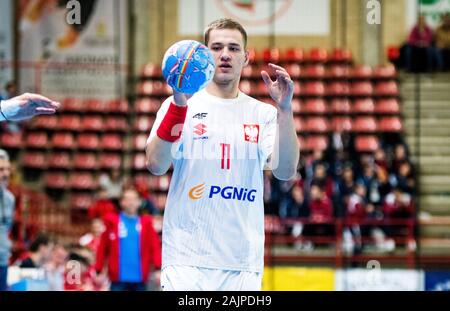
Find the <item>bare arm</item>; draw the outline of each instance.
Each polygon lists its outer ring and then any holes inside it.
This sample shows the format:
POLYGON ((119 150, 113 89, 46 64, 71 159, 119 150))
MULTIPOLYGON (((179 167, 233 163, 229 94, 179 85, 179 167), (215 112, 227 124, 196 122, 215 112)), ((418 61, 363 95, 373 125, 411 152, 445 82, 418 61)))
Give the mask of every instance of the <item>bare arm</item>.
MULTIPOLYGON (((168 170, 174 158, 174 146, 177 142, 171 143, 173 142, 166 141, 155 135, 148 143, 146 147, 146 164, 147 168, 152 174, 160 176, 165 174, 168 170)), ((181 106, 183 107, 187 105, 187 100, 189 95, 184 94, 174 91, 174 101, 177 106, 181 106)), ((181 131, 182 124, 177 125, 173 128, 173 132, 181 131)))
POLYGON ((267 86, 272 99, 277 103, 278 117, 277 115, 278 125, 275 140, 275 148, 270 160, 274 176, 278 179, 283 180, 289 180, 295 177, 296 175, 299 158, 299 146, 295 129, 291 104, 293 93, 293 83, 285 69, 273 64, 269 65, 274 69, 277 80, 273 82, 267 72, 262 71, 262 77, 267 86))

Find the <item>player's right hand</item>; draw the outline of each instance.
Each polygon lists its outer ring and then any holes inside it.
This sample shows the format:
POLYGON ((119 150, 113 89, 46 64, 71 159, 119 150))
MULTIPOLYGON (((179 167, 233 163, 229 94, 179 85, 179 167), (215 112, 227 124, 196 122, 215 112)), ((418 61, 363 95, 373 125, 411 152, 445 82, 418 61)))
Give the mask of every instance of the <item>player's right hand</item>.
POLYGON ((177 92, 177 91, 173 89, 173 93, 175 104, 178 106, 186 106, 187 104, 187 100, 193 96, 193 94, 188 94, 177 92))

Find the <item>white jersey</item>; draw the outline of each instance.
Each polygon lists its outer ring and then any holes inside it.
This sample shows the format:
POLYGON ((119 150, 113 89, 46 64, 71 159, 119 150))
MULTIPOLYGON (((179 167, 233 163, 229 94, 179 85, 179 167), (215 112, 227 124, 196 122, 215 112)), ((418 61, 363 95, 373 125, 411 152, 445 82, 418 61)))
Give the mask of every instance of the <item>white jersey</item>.
MULTIPOLYGON (((236 99, 223 99, 212 95, 203 89, 188 100, 188 111, 180 140, 174 144, 174 169, 168 194, 163 223, 162 262, 164 267, 175 265, 182 265, 216 269, 262 272, 264 261, 264 215, 263 192, 263 170, 274 147, 277 122, 277 111, 273 106, 263 103, 240 92, 236 99)), ((153 138, 174 97, 169 97, 161 106, 148 141, 153 138)))

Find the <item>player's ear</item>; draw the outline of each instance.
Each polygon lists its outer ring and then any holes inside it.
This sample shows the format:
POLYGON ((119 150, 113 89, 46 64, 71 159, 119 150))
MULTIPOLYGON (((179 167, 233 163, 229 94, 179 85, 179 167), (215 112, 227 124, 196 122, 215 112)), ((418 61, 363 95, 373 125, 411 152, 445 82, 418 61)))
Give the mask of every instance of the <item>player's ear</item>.
POLYGON ((246 48, 245 51, 245 56, 244 67, 248 65, 249 63, 249 52, 246 48))

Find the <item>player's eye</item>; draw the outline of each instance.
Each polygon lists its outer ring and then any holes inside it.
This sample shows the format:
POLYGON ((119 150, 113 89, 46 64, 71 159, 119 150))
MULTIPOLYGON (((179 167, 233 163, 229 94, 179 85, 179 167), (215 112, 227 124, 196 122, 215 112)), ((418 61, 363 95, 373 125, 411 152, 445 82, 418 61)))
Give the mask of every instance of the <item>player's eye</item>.
POLYGON ((213 51, 217 51, 221 50, 221 47, 220 46, 214 46, 211 48, 213 51))

